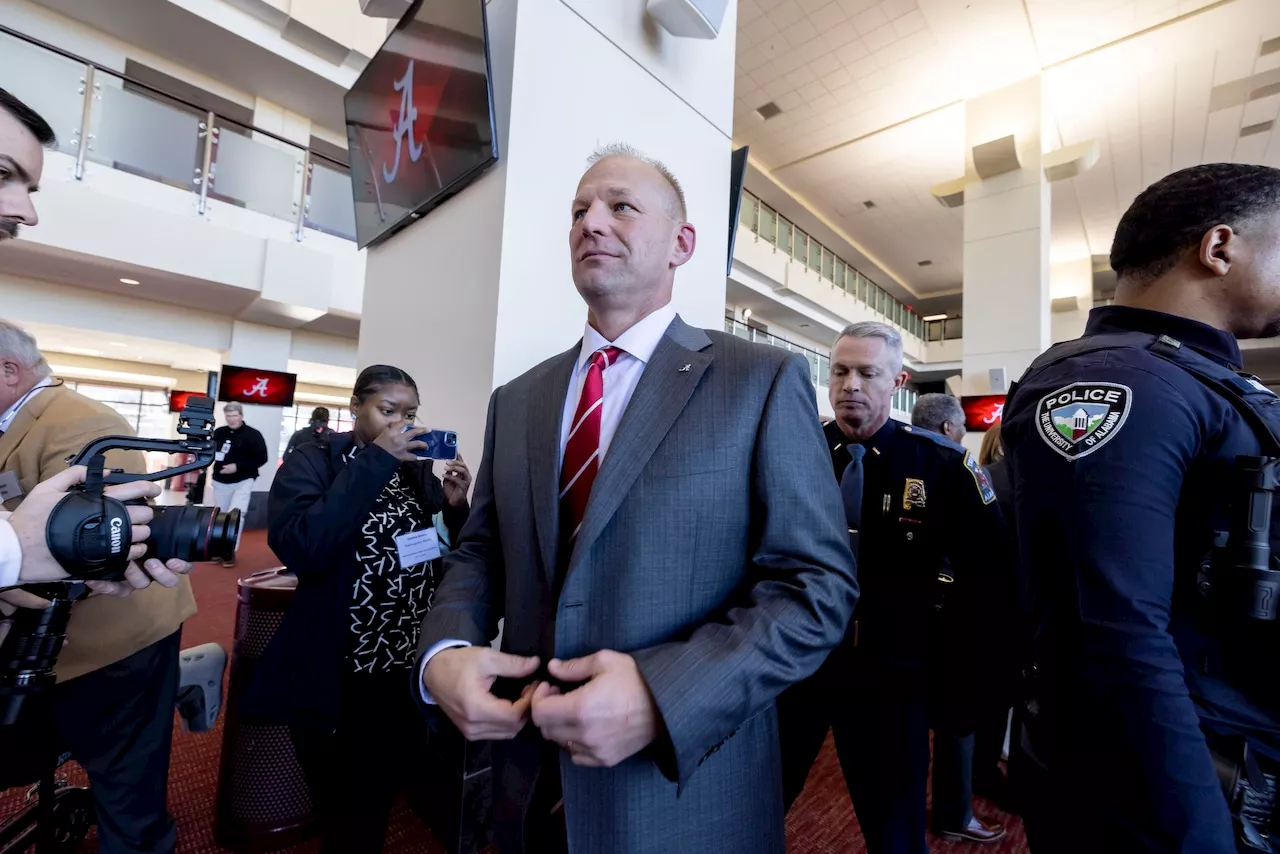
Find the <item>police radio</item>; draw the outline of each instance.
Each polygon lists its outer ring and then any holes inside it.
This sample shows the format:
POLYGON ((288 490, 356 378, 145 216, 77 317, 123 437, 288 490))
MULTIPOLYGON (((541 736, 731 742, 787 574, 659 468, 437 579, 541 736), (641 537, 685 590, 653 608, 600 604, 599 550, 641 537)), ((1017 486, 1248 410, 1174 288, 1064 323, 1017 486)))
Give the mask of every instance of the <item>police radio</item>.
POLYGON ((1280 558, 1273 554, 1270 541, 1272 508, 1275 491, 1280 484, 1277 474, 1280 459, 1254 456, 1238 456, 1235 461, 1236 489, 1230 512, 1229 531, 1217 533, 1214 550, 1201 569, 1198 588, 1224 617, 1242 616, 1254 621, 1275 622, 1280 614, 1280 558))

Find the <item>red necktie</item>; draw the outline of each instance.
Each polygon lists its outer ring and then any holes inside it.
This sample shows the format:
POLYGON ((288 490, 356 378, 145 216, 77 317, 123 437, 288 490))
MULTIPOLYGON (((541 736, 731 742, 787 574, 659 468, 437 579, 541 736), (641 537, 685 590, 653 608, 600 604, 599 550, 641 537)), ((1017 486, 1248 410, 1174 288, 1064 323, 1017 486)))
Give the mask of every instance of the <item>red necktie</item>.
POLYGON ((615 347, 607 347, 592 354, 564 453, 561 478, 561 518, 571 541, 575 538, 582 523, 593 483, 599 468, 603 394, 603 374, 605 369, 616 362, 623 351, 615 347))

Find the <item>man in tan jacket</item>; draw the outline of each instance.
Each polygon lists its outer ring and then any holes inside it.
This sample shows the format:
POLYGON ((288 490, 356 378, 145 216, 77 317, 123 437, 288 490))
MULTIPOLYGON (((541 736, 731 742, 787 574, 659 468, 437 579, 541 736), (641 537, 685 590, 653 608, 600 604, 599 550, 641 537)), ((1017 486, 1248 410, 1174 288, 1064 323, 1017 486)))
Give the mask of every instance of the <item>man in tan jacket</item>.
MULTIPOLYGON (((173 589, 154 584, 127 597, 95 596, 75 604, 67 632, 67 641, 56 666, 58 682, 51 696, 52 720, 38 721, 37 726, 53 725, 41 738, 55 738, 87 769, 97 810, 101 851, 155 854, 173 852, 177 834, 166 809, 166 790, 178 678, 180 630, 183 621, 197 611, 189 582, 184 576, 173 589)), ((67 461, 91 440, 108 435, 132 435, 132 429, 115 410, 69 390, 52 376, 32 337, 19 328, 0 319, 0 487, 6 509, 13 510, 36 484, 67 468, 67 461)), ((146 468, 140 451, 109 451, 106 465, 139 473, 146 468)))
MULTIPOLYGON (((173 854, 177 833, 165 803, 178 675, 181 624, 197 610, 187 578, 170 589, 156 583, 125 598, 97 596, 75 604, 57 669, 58 683, 47 699, 48 713, 28 716, 18 727, 33 726, 30 738, 54 743, 70 751, 88 773, 98 822, 99 851, 103 854, 173 854)), ((53 377, 33 338, 16 326, 0 320, 0 500, 12 511, 37 484, 67 467, 67 461, 89 441, 107 435, 130 435, 134 431, 113 409, 71 391, 53 377)), ((43 149, 54 137, 44 120, 0 89, 0 162, 8 177, 0 182, 0 242, 16 236, 19 225, 35 226, 37 220, 29 199, 43 168, 43 149)), ((141 452, 109 452, 106 465, 136 472, 146 470, 141 452)), ((183 572, 191 567, 179 561, 168 566, 183 572)))

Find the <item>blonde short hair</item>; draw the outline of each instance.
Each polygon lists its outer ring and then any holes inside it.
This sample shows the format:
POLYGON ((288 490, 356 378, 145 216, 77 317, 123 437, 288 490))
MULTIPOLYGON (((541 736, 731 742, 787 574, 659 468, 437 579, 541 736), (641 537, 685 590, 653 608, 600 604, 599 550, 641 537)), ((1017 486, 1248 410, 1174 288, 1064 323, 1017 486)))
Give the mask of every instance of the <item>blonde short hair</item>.
POLYGON ((681 221, 687 221, 688 217, 685 195, 682 186, 672 171, 662 162, 645 154, 627 143, 618 142, 599 147, 588 159, 588 167, 593 166, 603 160, 613 157, 624 157, 637 160, 651 167, 665 179, 674 193, 678 206, 679 217, 681 221))

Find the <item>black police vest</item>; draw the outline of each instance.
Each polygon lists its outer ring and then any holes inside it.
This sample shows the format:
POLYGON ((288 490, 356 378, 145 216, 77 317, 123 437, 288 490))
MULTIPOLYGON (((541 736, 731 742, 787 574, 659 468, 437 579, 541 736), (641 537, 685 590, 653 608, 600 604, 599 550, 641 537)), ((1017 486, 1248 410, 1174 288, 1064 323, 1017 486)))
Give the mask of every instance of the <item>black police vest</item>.
MULTIPOLYGON (((1280 398, 1252 376, 1243 375, 1199 353, 1171 337, 1133 331, 1099 334, 1056 345, 1034 361, 1027 374, 1074 357, 1098 351, 1127 348, 1144 350, 1183 369, 1234 407, 1254 434, 1266 458, 1280 459, 1280 439, 1274 419, 1280 420, 1280 398)), ((1239 594, 1238 586, 1224 589, 1233 597, 1231 609, 1221 607, 1223 585, 1216 581, 1210 584, 1210 562, 1204 563, 1199 583, 1204 596, 1199 629, 1218 636, 1237 653, 1257 654, 1259 645, 1272 650, 1280 643, 1280 572, 1275 571, 1276 562, 1266 551, 1267 542, 1262 540, 1258 572, 1253 573, 1247 596, 1239 594), (1240 623, 1252 624, 1241 629, 1240 623)), ((1269 494, 1264 504, 1248 505, 1253 517, 1248 526, 1259 533, 1270 527, 1270 552, 1280 554, 1280 524, 1271 525, 1271 502, 1269 494)), ((1008 397, 1012 402, 1020 384, 1014 383, 1008 397)), ((1261 465, 1267 462, 1264 457, 1251 458, 1261 465)), ((1218 535, 1221 542, 1227 532, 1218 535)))

